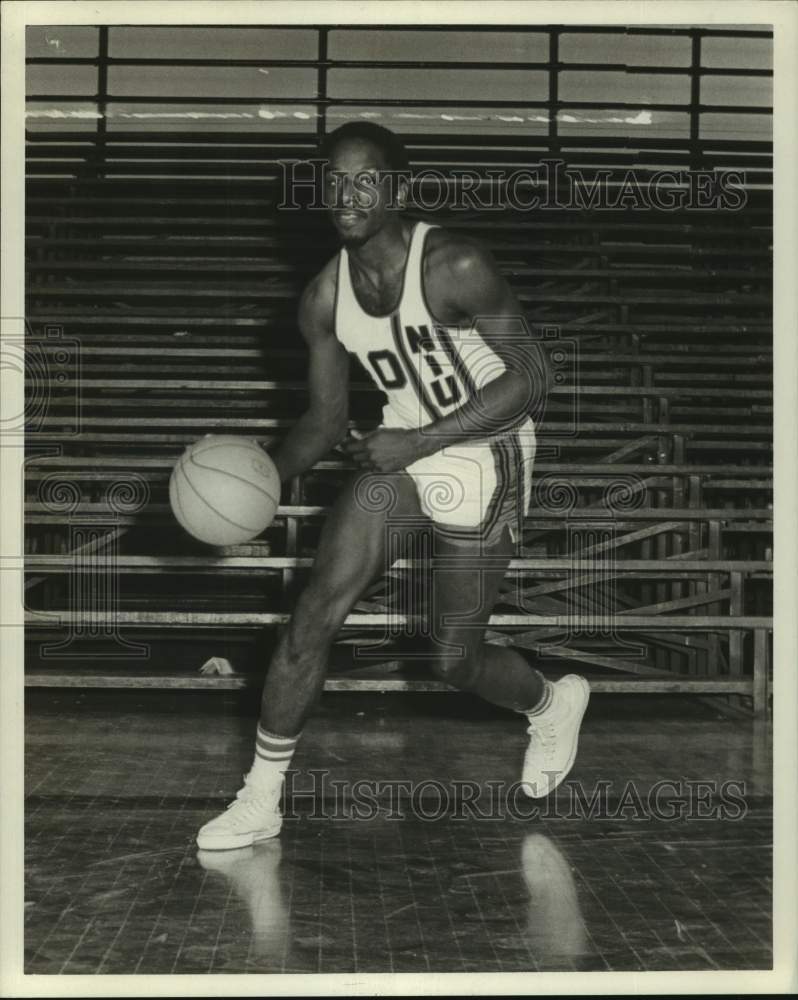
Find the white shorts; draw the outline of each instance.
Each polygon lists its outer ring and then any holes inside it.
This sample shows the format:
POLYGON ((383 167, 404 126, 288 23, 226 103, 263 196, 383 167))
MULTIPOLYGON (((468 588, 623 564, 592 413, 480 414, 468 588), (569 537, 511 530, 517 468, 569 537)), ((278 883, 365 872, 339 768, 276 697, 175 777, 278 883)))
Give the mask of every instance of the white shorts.
MULTIPOLYGON (((442 535, 451 541, 494 543, 500 539, 507 524, 513 543, 522 538, 523 523, 529 509, 536 444, 533 421, 529 420, 518 428, 487 439, 446 446, 440 451, 415 461, 404 469, 415 483, 421 509, 433 522, 442 535)), ((389 417, 381 426, 398 426, 389 417)))

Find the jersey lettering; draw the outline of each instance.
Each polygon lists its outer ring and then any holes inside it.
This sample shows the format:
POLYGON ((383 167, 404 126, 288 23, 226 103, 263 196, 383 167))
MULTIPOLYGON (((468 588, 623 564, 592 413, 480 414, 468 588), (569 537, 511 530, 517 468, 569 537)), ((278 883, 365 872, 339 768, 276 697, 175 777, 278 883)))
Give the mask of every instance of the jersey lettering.
POLYGON ((475 394, 474 376, 476 363, 473 351, 467 352, 451 340, 457 332, 439 323, 430 312, 423 291, 423 270, 425 235, 431 227, 419 221, 413 230, 406 262, 401 302, 389 316, 372 316, 363 309, 352 286, 347 249, 341 248, 338 263, 338 279, 335 326, 340 340, 348 350, 359 358, 376 386, 388 396, 384 411, 387 420, 410 427, 450 414, 475 394))
POLYGON ((450 406, 457 402, 461 397, 460 389, 454 376, 448 375, 443 379, 437 379, 431 385, 432 390, 436 400, 441 407, 450 406), (448 395, 444 390, 443 386, 444 382, 448 389, 448 395))
POLYGON ((406 337, 411 350, 415 354, 422 352, 426 365, 431 373, 436 378, 430 383, 430 387, 439 406, 448 407, 458 402, 462 395, 461 388, 457 379, 452 373, 443 377, 443 370, 435 353, 436 345, 426 324, 422 324, 418 327, 408 326, 404 327, 406 337))
POLYGON ((406 377, 400 363, 394 354, 390 350, 370 351, 366 356, 380 383, 386 390, 402 388, 406 385, 406 377), (388 365, 390 372, 386 372, 383 367, 384 363, 388 365))

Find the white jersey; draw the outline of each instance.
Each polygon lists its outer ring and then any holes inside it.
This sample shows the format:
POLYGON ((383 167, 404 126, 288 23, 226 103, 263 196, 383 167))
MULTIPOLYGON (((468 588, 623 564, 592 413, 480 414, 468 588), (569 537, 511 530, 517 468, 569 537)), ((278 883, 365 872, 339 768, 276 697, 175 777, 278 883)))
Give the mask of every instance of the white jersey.
POLYGON ((335 327, 338 338, 348 351, 356 355, 376 384, 389 398, 382 415, 384 426, 417 428, 448 414, 460 407, 474 392, 506 370, 504 363, 475 330, 443 326, 434 318, 425 297, 423 283, 423 258, 426 234, 435 227, 418 221, 413 230, 405 268, 399 305, 388 315, 375 316, 365 311, 358 302, 351 281, 348 252, 342 247, 339 257, 335 327))
MULTIPOLYGON (((441 325, 431 313, 423 288, 423 258, 426 235, 434 226, 418 221, 413 228, 398 306, 385 316, 366 313, 356 298, 351 279, 349 256, 344 247, 339 255, 334 316, 336 336, 348 351, 355 354, 388 400, 383 409, 381 426, 389 428, 420 428, 456 410, 486 384, 505 372, 507 367, 476 330, 441 325)), ((441 451, 413 462, 406 469, 416 482, 422 510, 454 537, 495 541, 506 522, 516 540, 530 499, 532 461, 535 453, 534 424, 531 418, 513 431, 444 446, 441 451)))

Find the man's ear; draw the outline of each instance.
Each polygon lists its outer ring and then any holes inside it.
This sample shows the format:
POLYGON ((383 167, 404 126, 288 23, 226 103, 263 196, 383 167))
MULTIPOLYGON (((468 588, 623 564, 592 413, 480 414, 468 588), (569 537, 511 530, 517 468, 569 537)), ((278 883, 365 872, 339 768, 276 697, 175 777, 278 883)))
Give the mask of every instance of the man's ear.
POLYGON ((408 178, 404 173, 398 176, 396 203, 399 208, 405 208, 407 203, 409 192, 409 182, 408 178))

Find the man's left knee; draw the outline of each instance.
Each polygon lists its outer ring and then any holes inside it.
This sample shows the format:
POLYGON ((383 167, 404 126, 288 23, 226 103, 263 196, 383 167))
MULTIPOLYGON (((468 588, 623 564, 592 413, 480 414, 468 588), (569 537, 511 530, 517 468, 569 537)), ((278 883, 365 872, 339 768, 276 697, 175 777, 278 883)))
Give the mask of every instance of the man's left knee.
MULTIPOLYGON (((454 648, 433 649, 432 670, 435 677, 454 687, 464 690, 469 690, 474 687, 481 673, 483 658, 481 645, 473 647, 461 644, 460 649, 454 648)), ((458 643, 451 643, 455 648, 458 643)))

